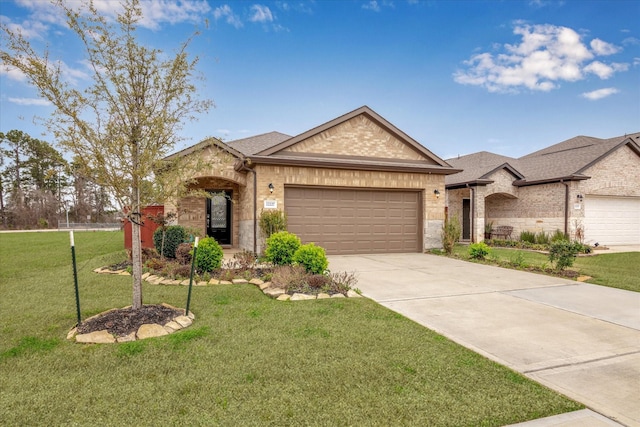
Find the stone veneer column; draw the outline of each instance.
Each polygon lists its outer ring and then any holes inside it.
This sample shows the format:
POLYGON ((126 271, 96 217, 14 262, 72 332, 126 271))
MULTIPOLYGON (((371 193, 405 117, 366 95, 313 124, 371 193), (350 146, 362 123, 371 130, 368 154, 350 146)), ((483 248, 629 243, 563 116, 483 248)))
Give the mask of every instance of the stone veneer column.
POLYGON ((484 239, 485 213, 485 200, 487 189, 483 186, 478 186, 473 188, 472 211, 473 236, 472 237, 473 242, 482 242, 484 239))

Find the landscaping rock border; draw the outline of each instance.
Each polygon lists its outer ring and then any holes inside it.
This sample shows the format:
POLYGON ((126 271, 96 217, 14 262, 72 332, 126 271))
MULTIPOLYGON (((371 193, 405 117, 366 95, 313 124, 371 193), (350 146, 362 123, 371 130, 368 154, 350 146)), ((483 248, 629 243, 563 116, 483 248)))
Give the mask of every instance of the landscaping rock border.
MULTIPOLYGON (((258 278, 253 278, 249 280, 243 279, 234 279, 231 281, 212 279, 208 281, 202 281, 194 282, 193 286, 223 285, 242 284, 252 284, 260 288, 264 294, 280 301, 297 301, 321 299, 334 298, 358 298, 362 296, 354 290, 349 290, 346 296, 340 293, 331 295, 323 293, 316 295, 297 293, 290 295, 285 292, 285 290, 262 280, 258 278)), ((157 285, 180 286, 189 286, 189 279, 181 280, 177 280, 166 278, 147 272, 142 275, 142 280, 150 284, 157 285)), ((106 268, 96 268, 94 272, 100 274, 125 275, 130 275, 127 271, 121 270, 110 270, 106 268)))
MULTIPOLYGON (((191 311, 186 315, 177 316, 164 325, 154 323, 144 324, 139 327, 137 331, 124 336, 119 337, 112 334, 105 330, 96 331, 84 334, 77 334, 77 327, 74 327, 67 335, 67 340, 71 340, 77 343, 90 344, 107 344, 128 342, 167 335, 191 326, 196 316, 191 311)), ((85 319, 85 322, 113 311, 113 308, 85 319)), ((184 310, 172 306, 168 304, 162 303, 163 306, 177 310, 184 310)))

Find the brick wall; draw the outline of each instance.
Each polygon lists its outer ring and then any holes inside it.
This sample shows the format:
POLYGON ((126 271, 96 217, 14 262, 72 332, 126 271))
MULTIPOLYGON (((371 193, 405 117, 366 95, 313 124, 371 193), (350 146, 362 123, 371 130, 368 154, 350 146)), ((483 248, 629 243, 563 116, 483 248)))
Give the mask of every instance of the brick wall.
POLYGON ((423 155, 408 145, 393 136, 365 116, 358 116, 350 120, 284 150, 284 152, 307 153, 315 153, 333 155, 339 155, 362 156, 378 158, 414 160, 425 161, 429 164, 437 164, 430 160, 426 160, 423 155))

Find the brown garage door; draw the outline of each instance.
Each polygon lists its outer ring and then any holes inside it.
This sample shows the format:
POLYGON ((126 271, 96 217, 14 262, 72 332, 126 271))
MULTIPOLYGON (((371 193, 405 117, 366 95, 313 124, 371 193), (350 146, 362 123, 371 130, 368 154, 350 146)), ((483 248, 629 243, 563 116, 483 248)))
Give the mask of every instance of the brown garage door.
POLYGON ((288 217, 288 230, 298 235, 304 243, 313 242, 325 248, 328 254, 396 253, 421 251, 420 220, 420 192, 318 188, 310 187, 285 187, 285 210, 288 217))

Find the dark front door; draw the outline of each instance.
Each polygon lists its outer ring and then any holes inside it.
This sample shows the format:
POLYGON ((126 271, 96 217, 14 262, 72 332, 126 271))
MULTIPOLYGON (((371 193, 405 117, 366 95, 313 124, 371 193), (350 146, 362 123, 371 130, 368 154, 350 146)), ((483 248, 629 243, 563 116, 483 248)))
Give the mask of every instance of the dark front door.
POLYGON ((209 190, 213 197, 207 199, 207 215, 206 220, 207 236, 213 237, 218 243, 227 245, 231 244, 231 205, 232 191, 228 190, 209 190))
POLYGON ((470 240, 471 236, 470 227, 471 223, 470 216, 470 199, 463 199, 463 207, 462 230, 462 240, 470 240))

